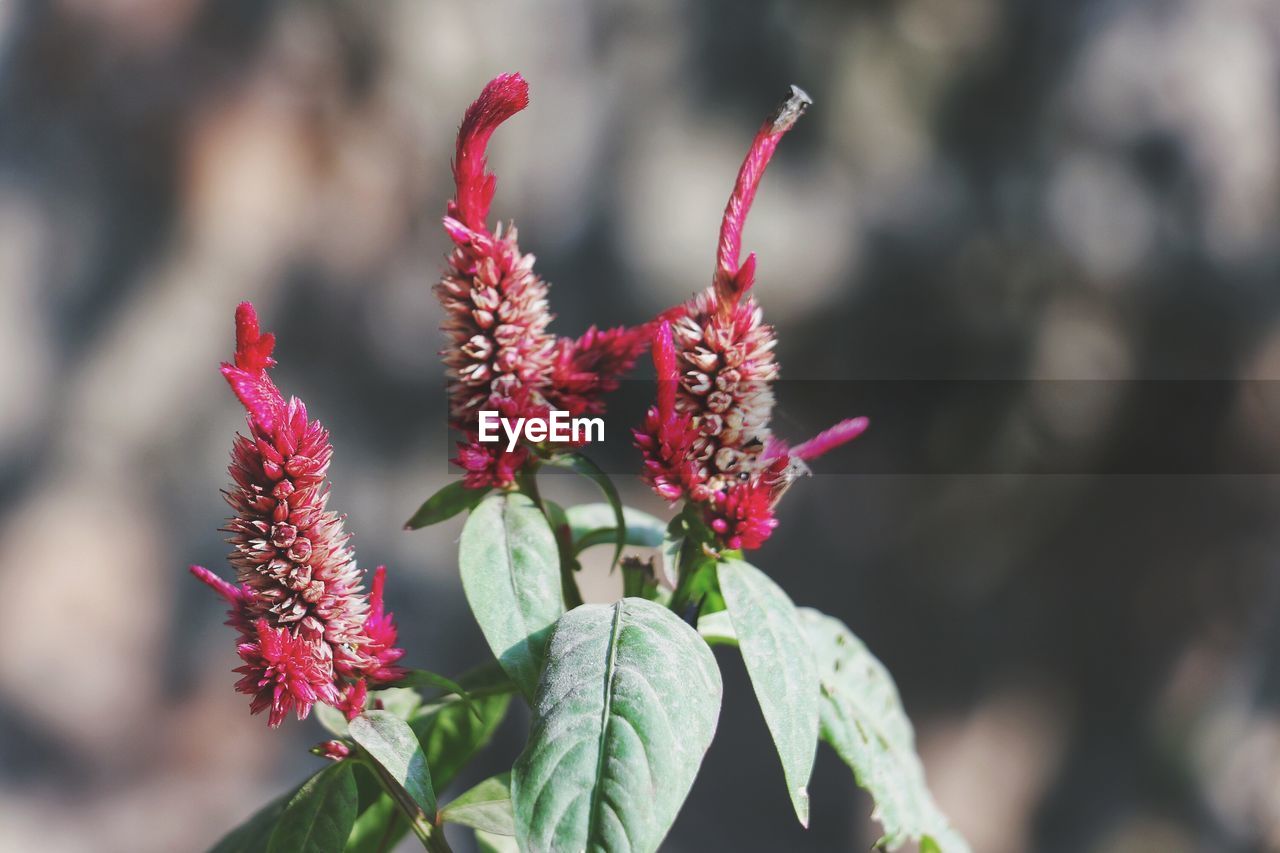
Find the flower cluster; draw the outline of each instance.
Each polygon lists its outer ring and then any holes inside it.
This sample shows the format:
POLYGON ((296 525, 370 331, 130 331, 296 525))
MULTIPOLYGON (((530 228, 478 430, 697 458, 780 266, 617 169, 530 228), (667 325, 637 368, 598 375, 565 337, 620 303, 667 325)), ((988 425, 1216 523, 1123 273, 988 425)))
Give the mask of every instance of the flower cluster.
POLYGON ((672 502, 684 498, 702 507, 705 520, 727 549, 758 549, 776 526, 772 508, 796 477, 809 472, 805 462, 859 435, 868 426, 865 417, 847 420, 793 449, 771 435, 769 424, 774 404, 772 383, 780 375, 773 351, 776 343, 773 328, 763 323, 761 310, 748 293, 755 279, 756 259, 754 252, 740 263, 742 230, 761 178, 782 136, 792 127, 811 101, 795 86, 791 96, 760 128, 740 169, 722 220, 712 287, 667 314, 655 334, 653 355, 658 377, 657 401, 634 436, 645 457, 645 477, 659 495, 672 502))
POLYGON ((269 709, 269 724, 276 727, 291 710, 304 719, 317 701, 333 705, 353 716, 363 709, 369 684, 386 684, 403 676, 395 663, 404 653, 396 647, 397 628, 382 602, 385 568, 377 567, 368 597, 361 591, 362 573, 357 567, 340 517, 328 510, 326 474, 333 452, 322 424, 308 419, 306 407, 296 398, 285 400, 268 375, 275 337, 261 333, 253 306, 246 302, 237 307, 235 363, 222 365, 222 373, 248 412, 249 435, 237 435, 229 471, 235 484, 225 497, 235 513, 226 527, 233 549, 229 559, 237 574, 238 585, 228 583, 203 567, 191 566, 191 571, 228 601, 230 625, 240 633, 238 652, 243 662, 236 690, 252 696, 251 711, 256 714, 269 709))
POLYGON ((533 272, 534 256, 520 253, 515 226, 488 228, 487 221, 497 177, 485 169, 488 140, 499 125, 528 105, 528 85, 519 74, 504 74, 492 80, 466 112, 459 130, 453 170, 457 196, 449 202, 443 226, 454 244, 444 276, 435 289, 447 316, 442 326, 450 342, 442 354, 449 379, 451 425, 467 437, 455 462, 465 470, 464 482, 473 488, 508 485, 527 459, 529 450, 523 447, 509 453, 497 445, 479 443, 475 438, 479 410, 497 410, 507 417, 545 417, 549 409, 562 409, 574 416, 603 412, 602 395, 616 388, 619 375, 629 370, 648 344, 651 327, 592 329, 578 339, 558 338, 547 330, 551 320, 546 283, 533 272))

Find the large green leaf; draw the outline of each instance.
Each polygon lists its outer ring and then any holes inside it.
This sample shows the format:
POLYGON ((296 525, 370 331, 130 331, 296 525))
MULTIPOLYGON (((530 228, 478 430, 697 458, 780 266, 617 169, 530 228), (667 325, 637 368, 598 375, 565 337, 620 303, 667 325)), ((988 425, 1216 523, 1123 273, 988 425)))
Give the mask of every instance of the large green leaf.
POLYGON ((414 732, 406 722, 388 711, 373 710, 364 712, 349 723, 350 736, 376 764, 375 770, 396 784, 398 790, 402 790, 422 813, 430 818, 434 817, 437 805, 433 786, 425 755, 414 732))
POLYGON ((491 489, 487 488, 469 489, 459 480, 445 486, 425 501, 405 525, 406 530, 415 530, 444 521, 460 513, 474 508, 491 489))
POLYGON ((263 853, 267 848, 271 835, 280 816, 297 792, 296 788, 265 805, 244 822, 224 836, 214 847, 210 848, 210 853, 263 853))
POLYGON ((808 826, 809 798, 807 787, 813 769, 819 730, 819 679, 808 641, 797 610, 785 592, 761 571, 741 560, 728 560, 718 566, 719 584, 753 688, 778 752, 795 812, 802 825, 808 826))
POLYGON ((357 790, 350 763, 343 761, 324 769, 302 785, 290 800, 279 817, 267 847, 268 853, 335 853, 343 850, 356 816, 358 801, 357 790))
POLYGON ((818 667, 821 684, 821 735, 852 769, 859 785, 869 791, 875 802, 874 818, 884 826, 884 835, 878 845, 891 850, 914 839, 926 850, 930 844, 944 853, 967 853, 969 846, 952 828, 936 805, 926 785, 923 768, 915 750, 913 729, 902 707, 895 684, 885 668, 841 621, 809 608, 801 608, 800 615, 818 667))
MULTIPOLYGON (((590 503, 570 507, 565 510, 565 517, 571 532, 575 550, 579 552, 600 544, 616 544, 616 513, 614 507, 607 503, 590 503)), ((630 507, 622 506, 625 523, 625 544, 637 547, 657 548, 662 544, 668 523, 649 514, 630 507)))
POLYGON ((512 836, 515 832, 510 790, 510 773, 505 773, 485 780, 457 797, 441 810, 440 817, 443 821, 461 824, 494 834, 512 836))
POLYGON ((532 851, 565 850, 653 851, 659 846, 684 801, 715 730, 723 688, 712 652, 694 630, 665 608, 642 599, 625 598, 613 605, 584 605, 561 617, 551 637, 546 667, 533 707, 534 717, 528 744, 512 771, 512 797, 520 848, 532 851))
POLYGON ((536 688, 547 633, 565 608, 560 576, 560 561, 554 535, 542 511, 524 494, 499 493, 488 496, 470 515, 461 536, 459 560, 462 580, 467 599, 485 637, 504 670, 529 697, 536 688))

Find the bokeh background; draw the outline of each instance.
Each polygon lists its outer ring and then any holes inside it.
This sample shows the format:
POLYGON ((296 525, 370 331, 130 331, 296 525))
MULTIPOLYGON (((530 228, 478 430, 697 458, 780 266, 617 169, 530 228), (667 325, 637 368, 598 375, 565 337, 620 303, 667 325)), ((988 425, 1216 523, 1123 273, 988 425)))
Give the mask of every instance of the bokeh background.
MULTIPOLYGON (((1279 407, 1239 390, 1280 379, 1280 6, 1270 0, 851 0, 791 4, 767 0, 256 2, 249 0, 0 0, 0 849, 18 851, 175 851, 200 849, 317 764, 305 748, 322 737, 314 721, 270 732, 231 688, 235 655, 220 604, 184 572, 189 561, 224 569, 220 525, 228 446, 243 417, 215 368, 230 353, 233 304, 251 298, 280 338, 278 381, 328 424, 336 445, 333 506, 347 512, 362 561, 390 565, 389 591, 413 665, 458 672, 486 654, 455 577, 456 523, 408 535, 401 523, 448 475, 434 282, 447 244, 439 228, 460 112, 494 73, 520 69, 532 83, 533 106, 496 134, 491 159, 501 177, 494 214, 514 218, 552 288, 559 333, 644 319, 708 282, 720 211, 751 133, 794 81, 817 103, 782 146, 759 197, 745 243, 760 253, 759 299, 780 333, 779 359, 790 379, 1028 380, 996 406, 951 393, 912 417, 912 432, 952 453, 955 473, 899 474, 881 458, 892 417, 785 498, 780 529, 756 559, 803 604, 816 604, 848 621, 897 676, 937 799, 980 852, 1280 850, 1280 485, 1272 475, 1125 474, 1126 453, 1169 435, 1247 445, 1259 460, 1280 460, 1279 407), (1204 405, 1153 413, 1142 381, 1209 381, 1204 405), (1074 453, 1071 473, 1037 473, 1030 463, 1047 443, 1074 453), (1099 390, 1062 396, 1063 379, 1099 390)), ((723 654, 727 696, 718 737, 666 850, 866 850, 875 838, 868 801, 829 750, 818 756, 810 831, 796 827, 740 662, 723 654)), ((861 409, 854 393, 814 417, 789 415, 785 386, 777 429, 796 439, 861 409)), ((516 715, 463 785, 511 761, 525 722, 516 715)), ((629 502, 663 512, 633 478, 622 478, 629 502)), ((565 480, 565 500, 592 494, 565 480)))

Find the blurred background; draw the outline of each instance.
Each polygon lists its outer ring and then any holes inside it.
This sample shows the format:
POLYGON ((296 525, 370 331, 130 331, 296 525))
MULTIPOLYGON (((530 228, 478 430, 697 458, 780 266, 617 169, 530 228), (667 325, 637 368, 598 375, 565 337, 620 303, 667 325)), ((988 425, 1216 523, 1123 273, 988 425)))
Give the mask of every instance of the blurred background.
MULTIPOLYGON (((494 216, 515 219, 551 290, 559 334, 644 319, 708 283, 720 213, 750 135, 795 81, 816 100, 766 176, 745 240, 761 256, 757 295, 780 335, 779 359, 789 379, 1019 381, 997 403, 939 394, 896 428, 892 411, 873 412, 872 432, 786 496, 778 532, 756 558, 800 602, 843 618, 896 675, 939 803, 980 852, 1280 850, 1280 481, 1262 474, 1128 472, 1126 454, 1172 435, 1197 446, 1247 446, 1253 460, 1280 462, 1280 401, 1250 392, 1280 377, 1280 6, 1269 0, 944 0, 509 1, 0 0, 0 849, 19 851, 175 851, 200 849, 318 764, 305 748, 323 737, 314 720, 270 732, 232 689, 235 653, 221 604, 184 571, 193 561, 227 572, 220 533, 228 448, 244 417, 216 370, 231 351, 234 303, 251 298, 279 338, 277 382, 328 425, 336 447, 332 506, 346 513, 363 565, 389 564, 389 595, 413 666, 457 673, 486 655, 455 575, 456 522, 409 535, 401 524, 448 476, 435 281, 448 243, 440 228, 455 130, 463 109, 493 74, 518 69, 532 82, 532 106, 497 133, 490 158, 500 177, 494 216), (950 453, 952 473, 893 473, 894 434, 950 453), (1161 408, 1140 380, 1208 382, 1200 405, 1161 408), (1067 471, 1036 472, 1046 446, 1073 460, 1067 471)), ((740 661, 722 653, 727 697, 718 737, 665 850, 867 850, 876 836, 868 801, 832 752, 819 751, 810 831, 796 826, 740 661)), ((795 440, 866 408, 852 392, 811 416, 789 410, 785 384, 775 429, 795 440)), ((461 786, 510 764, 527 721, 516 714, 461 786)), ((666 512, 634 478, 622 478, 629 503, 666 512)), ((564 501, 595 496, 568 479, 556 486, 564 501)), ((598 564, 593 596, 615 595, 598 564)))

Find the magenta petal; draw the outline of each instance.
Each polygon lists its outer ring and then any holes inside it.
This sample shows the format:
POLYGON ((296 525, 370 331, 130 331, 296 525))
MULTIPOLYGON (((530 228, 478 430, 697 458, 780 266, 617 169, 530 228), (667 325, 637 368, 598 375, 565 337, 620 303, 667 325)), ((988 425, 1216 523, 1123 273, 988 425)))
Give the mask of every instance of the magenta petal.
POLYGON ((852 440, 862 434, 869 425, 869 418, 860 417, 845 420, 822 432, 813 438, 791 449, 790 456, 808 461, 814 459, 839 446, 852 440))

